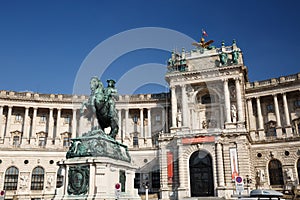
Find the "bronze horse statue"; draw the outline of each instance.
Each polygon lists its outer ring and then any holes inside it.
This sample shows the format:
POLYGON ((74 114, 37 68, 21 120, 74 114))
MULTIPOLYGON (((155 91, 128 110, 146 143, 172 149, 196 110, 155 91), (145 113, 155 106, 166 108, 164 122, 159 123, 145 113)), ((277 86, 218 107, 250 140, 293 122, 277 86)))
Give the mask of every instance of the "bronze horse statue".
POLYGON ((93 116, 95 114, 97 118, 100 128, 104 133, 104 129, 110 127, 111 129, 109 135, 111 138, 115 139, 119 129, 118 122, 118 117, 117 112, 115 108, 115 100, 118 100, 118 95, 117 91, 114 86, 115 81, 111 80, 107 80, 108 84, 107 88, 104 88, 102 82, 96 77, 92 77, 90 83, 91 93, 88 100, 83 102, 81 109, 81 114, 83 114, 90 120, 93 116), (84 107, 86 108, 87 112, 84 112, 84 107))

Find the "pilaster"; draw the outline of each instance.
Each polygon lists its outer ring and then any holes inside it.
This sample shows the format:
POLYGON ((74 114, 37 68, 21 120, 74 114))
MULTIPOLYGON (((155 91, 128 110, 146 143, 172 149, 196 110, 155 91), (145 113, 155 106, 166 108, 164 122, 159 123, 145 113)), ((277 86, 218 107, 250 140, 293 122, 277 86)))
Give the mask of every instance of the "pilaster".
POLYGON ((77 115, 76 117, 77 110, 75 109, 73 109, 72 118, 72 138, 75 138, 76 137, 77 123, 77 115))

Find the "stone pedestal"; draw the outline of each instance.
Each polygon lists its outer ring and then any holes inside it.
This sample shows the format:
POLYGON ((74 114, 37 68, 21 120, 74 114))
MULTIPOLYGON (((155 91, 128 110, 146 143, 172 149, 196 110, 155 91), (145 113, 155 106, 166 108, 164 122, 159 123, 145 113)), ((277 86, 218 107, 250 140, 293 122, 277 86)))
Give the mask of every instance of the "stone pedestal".
POLYGON ((56 189, 56 194, 54 200, 112 200, 118 199, 123 200, 140 200, 137 189, 134 189, 134 180, 136 168, 131 162, 131 159, 126 146, 114 140, 106 135, 100 130, 89 132, 82 137, 72 139, 72 144, 69 151, 67 153, 67 159, 58 163, 61 172, 60 177, 63 177, 63 182, 62 186, 56 189), (119 189, 115 189, 117 184, 121 186, 119 189))
POLYGON ((135 188, 134 190, 134 177, 136 168, 133 167, 132 164, 124 161, 118 161, 111 158, 101 157, 82 157, 78 158, 72 158, 60 162, 59 166, 65 169, 64 184, 59 188, 57 188, 54 200, 84 200, 107 200, 124 199, 141 200, 135 188), (119 182, 121 186, 120 191, 116 191, 115 186, 119 182), (118 198, 116 193, 120 193, 118 198))

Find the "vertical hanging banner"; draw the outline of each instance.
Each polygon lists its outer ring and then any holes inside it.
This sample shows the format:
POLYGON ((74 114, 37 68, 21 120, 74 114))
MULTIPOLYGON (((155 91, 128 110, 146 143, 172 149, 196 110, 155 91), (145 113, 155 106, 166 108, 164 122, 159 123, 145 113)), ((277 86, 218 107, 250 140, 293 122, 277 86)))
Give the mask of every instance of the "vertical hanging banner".
POLYGON ((173 181, 173 153, 171 152, 167 152, 167 163, 168 179, 168 183, 172 183, 173 181))
POLYGON ((232 181, 235 181, 235 177, 237 177, 239 175, 238 170, 238 165, 237 152, 236 148, 230 148, 230 159, 231 171, 232 181))

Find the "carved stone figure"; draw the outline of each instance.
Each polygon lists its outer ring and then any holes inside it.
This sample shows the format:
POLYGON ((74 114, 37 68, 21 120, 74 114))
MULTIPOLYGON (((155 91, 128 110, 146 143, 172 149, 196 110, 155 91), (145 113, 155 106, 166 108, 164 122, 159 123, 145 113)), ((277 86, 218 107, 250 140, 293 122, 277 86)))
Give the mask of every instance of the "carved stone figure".
POLYGON ((24 189, 27 188, 28 180, 28 176, 24 175, 21 175, 20 178, 20 188, 24 189))
POLYGON ((177 127, 179 127, 179 129, 182 125, 182 114, 180 110, 179 111, 177 114, 177 127))
POLYGON ((290 169, 285 169, 286 177, 287 181, 289 182, 293 182, 294 180, 292 169, 288 168, 290 169))
POLYGON ((81 114, 84 114, 89 120, 95 113, 97 118, 100 129, 104 131, 105 128, 110 127, 111 129, 109 136, 115 139, 119 129, 118 124, 118 116, 115 107, 115 102, 118 98, 117 91, 114 86, 114 80, 108 80, 108 87, 104 89, 102 82, 96 77, 92 77, 90 83, 91 93, 89 98, 87 101, 83 102, 81 110, 81 114), (86 107, 88 111, 84 113, 84 107, 86 107))
POLYGON ((262 169, 258 169, 256 172, 256 188, 258 189, 262 188, 263 185, 265 181, 265 177, 264 170, 262 169))
POLYGON ((236 121, 236 109, 235 105, 232 105, 231 108, 231 112, 232 122, 235 123, 236 121))

